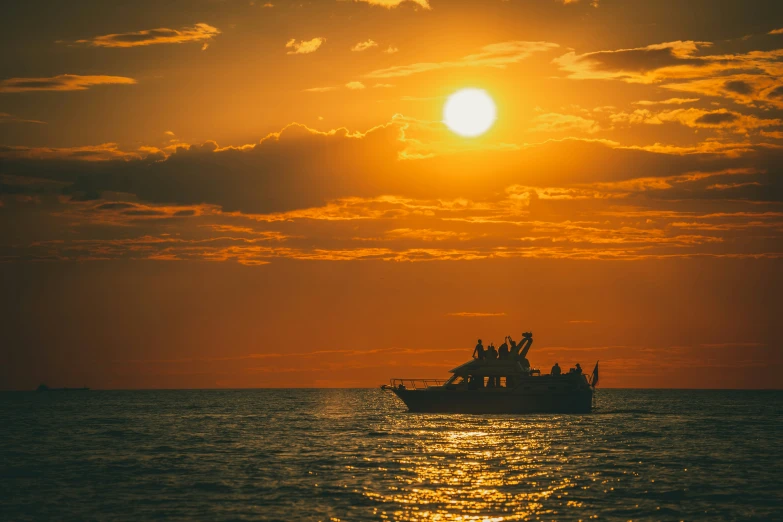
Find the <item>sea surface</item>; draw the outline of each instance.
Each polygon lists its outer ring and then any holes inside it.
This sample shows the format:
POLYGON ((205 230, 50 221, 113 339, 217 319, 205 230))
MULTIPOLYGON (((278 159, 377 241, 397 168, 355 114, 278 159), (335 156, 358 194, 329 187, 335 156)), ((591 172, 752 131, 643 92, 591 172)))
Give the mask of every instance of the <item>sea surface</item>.
POLYGON ((410 414, 394 395, 377 389, 337 390, 247 390, 20 392, 0 393, 0 520, 256 520, 413 520, 783 520, 783 391, 598 390, 595 413, 580 415, 458 415, 410 414))

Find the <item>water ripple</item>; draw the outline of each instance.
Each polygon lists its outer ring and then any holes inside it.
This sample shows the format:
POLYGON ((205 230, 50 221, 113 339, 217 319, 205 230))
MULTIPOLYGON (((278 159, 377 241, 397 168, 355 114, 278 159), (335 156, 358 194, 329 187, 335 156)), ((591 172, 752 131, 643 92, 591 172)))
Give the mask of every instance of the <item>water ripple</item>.
POLYGON ((0 394, 0 486, 2 519, 133 520, 163 517, 175 520, 403 520, 407 521, 538 520, 694 520, 783 519, 781 421, 782 392, 600 390, 594 415, 455 415, 411 414, 391 395, 377 390, 237 390, 0 394))

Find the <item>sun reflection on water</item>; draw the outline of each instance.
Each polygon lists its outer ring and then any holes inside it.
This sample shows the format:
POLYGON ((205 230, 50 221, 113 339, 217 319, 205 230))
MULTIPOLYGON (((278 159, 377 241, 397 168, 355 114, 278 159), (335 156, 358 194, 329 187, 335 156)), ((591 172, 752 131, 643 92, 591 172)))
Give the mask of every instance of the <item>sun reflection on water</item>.
MULTIPOLYGON (((387 520, 422 521, 489 521, 527 520, 532 517, 561 518, 565 509, 573 518, 585 504, 578 498, 580 489, 589 487, 595 478, 591 472, 576 465, 583 458, 568 445, 568 431, 579 427, 580 417, 520 418, 492 418, 473 416, 427 416, 406 415, 392 421, 390 437, 397 438, 405 434, 412 439, 411 443, 391 449, 394 472, 386 475, 386 488, 366 488, 361 492, 365 497, 390 508, 377 510, 378 517, 387 520)), ((590 513, 586 513, 576 518, 590 518, 590 513)))

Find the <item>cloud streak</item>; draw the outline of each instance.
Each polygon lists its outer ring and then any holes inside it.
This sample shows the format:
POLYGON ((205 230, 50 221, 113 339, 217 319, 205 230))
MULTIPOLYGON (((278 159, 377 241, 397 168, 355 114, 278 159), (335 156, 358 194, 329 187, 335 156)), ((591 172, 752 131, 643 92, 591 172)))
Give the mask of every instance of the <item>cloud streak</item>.
POLYGON ((46 122, 38 120, 27 119, 3 112, 0 112, 0 124, 5 123, 17 123, 40 124, 46 124, 46 122))
POLYGON ((191 27, 184 27, 180 29, 159 28, 134 32, 111 34, 99 36, 89 39, 76 40, 76 43, 89 45, 94 47, 117 48, 126 48, 162 44, 178 44, 194 42, 205 42, 212 39, 222 32, 216 28, 206 23, 198 23, 191 27))
POLYGON ((431 8, 428 0, 354 0, 355 2, 366 3, 375 6, 386 7, 384 8, 390 9, 398 7, 404 3, 409 3, 414 4, 421 8, 426 10, 430 10, 431 8))
POLYGON ((484 46, 478 52, 453 61, 431 62, 421 62, 408 65, 396 66, 376 70, 366 74, 366 78, 384 78, 401 77, 428 72, 453 68, 476 67, 483 67, 504 68, 509 65, 518 63, 535 53, 547 51, 559 47, 557 44, 546 42, 508 41, 484 46))
POLYGON ((371 39, 361 42, 359 42, 352 47, 350 51, 358 52, 362 52, 374 47, 376 47, 379 45, 371 39))
POLYGON ((12 78, 0 81, 0 93, 12 93, 46 91, 79 91, 86 90, 95 86, 104 85, 130 85, 138 83, 132 78, 118 76, 96 75, 85 76, 69 74, 64 74, 52 77, 26 78, 12 78))

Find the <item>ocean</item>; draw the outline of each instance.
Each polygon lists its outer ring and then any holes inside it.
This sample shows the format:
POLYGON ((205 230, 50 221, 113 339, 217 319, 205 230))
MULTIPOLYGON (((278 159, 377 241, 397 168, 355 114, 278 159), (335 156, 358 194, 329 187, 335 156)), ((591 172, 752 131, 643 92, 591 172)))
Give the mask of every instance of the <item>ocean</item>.
POLYGON ((410 414, 395 396, 377 389, 284 389, 274 390, 96 391, 82 392, 0 392, 0 520, 42 520, 282 520, 402 520, 407 521, 542 520, 783 520, 783 391, 597 390, 595 413, 580 415, 458 415, 410 414))

